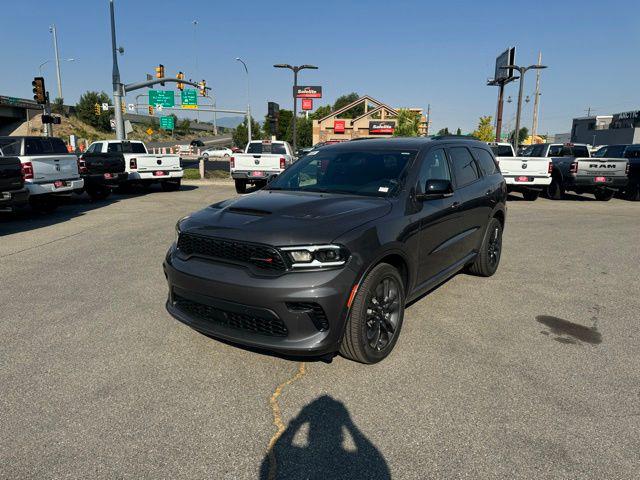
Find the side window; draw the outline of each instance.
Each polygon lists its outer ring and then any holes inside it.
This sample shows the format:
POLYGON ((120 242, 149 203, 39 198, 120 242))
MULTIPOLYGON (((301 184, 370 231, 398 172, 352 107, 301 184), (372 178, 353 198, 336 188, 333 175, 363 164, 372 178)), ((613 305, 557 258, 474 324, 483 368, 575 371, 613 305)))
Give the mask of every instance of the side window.
POLYGON ((447 180, 451 180, 449 168, 444 149, 439 148, 437 149, 431 149, 424 158, 421 165, 418 177, 417 191, 424 194, 424 188, 427 180, 438 179, 447 180))
POLYGON ((452 162, 453 172, 457 187, 463 187, 473 182, 479 178, 479 174, 476 163, 468 149, 464 147, 454 147, 448 149, 452 162))
POLYGON ((482 173, 486 176, 491 175, 498 172, 498 169, 493 157, 489 152, 481 148, 473 148, 474 153, 479 163, 482 173))

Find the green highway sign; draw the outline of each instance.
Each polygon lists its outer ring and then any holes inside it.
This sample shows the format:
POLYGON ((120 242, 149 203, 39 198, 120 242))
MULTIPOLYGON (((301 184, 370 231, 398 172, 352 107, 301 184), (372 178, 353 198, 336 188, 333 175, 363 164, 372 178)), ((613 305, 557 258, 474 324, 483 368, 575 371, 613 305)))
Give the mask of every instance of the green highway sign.
POLYGON ((187 108, 194 109, 198 108, 198 102, 197 104, 198 96, 198 90, 192 89, 184 89, 181 94, 182 108, 187 108))
POLYGON ((164 130, 174 130, 175 124, 174 117, 172 116, 162 116, 164 117, 160 117, 160 128, 164 130))
POLYGON ((164 107, 174 107, 175 103, 174 98, 174 91, 170 90, 148 90, 149 98, 149 105, 154 106, 160 105, 164 107))

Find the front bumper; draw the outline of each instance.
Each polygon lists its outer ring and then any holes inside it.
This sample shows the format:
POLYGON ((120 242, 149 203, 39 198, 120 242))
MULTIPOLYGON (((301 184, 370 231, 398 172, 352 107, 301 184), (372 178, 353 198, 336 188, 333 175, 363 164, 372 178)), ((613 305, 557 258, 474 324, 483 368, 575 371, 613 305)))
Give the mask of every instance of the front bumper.
POLYGON ((171 249, 163 265, 169 288, 169 296, 166 306, 170 314, 184 323, 201 332, 230 342, 290 355, 319 356, 337 351, 341 340, 348 311, 346 304, 351 290, 357 279, 357 274, 347 266, 339 269, 309 272, 291 272, 275 277, 256 277, 243 267, 197 259, 181 260, 171 249), (316 305, 306 310, 300 307, 316 305))
POLYGON ((183 170, 165 170, 160 169, 158 170, 141 172, 137 171, 128 173, 128 181, 161 181, 171 179, 181 179, 183 176, 183 170), (157 175, 156 172, 163 172, 163 175, 157 175))
POLYGON ((28 203, 29 193, 28 189, 26 187, 19 190, 4 192, 0 192, 0 211, 13 211, 14 208, 20 207, 25 205, 28 203))
POLYGON ((69 194, 75 191, 81 190, 84 186, 84 181, 81 177, 77 179, 65 179, 66 186, 56 187, 54 183, 27 183, 26 186, 28 189, 31 196, 47 194, 69 194))

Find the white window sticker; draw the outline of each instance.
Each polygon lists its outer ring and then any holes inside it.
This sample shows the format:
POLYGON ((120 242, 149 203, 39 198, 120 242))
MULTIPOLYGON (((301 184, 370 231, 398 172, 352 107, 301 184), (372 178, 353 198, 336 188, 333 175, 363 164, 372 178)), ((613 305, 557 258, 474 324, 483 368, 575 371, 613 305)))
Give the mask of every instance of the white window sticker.
POLYGON ((310 151, 307 155, 310 156, 315 155, 319 152, 317 151, 310 151))
POLYGON ((379 187, 378 191, 380 192, 387 193, 389 189, 388 187, 379 187))

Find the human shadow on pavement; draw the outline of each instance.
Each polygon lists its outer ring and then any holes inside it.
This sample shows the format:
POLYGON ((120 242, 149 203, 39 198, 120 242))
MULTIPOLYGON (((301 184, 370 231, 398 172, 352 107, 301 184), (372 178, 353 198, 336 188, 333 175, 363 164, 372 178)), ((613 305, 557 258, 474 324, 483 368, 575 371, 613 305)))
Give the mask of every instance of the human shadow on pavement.
POLYGON ((270 451, 266 454, 261 466, 260 480, 283 479, 353 479, 384 480, 392 478, 387 463, 381 453, 354 424, 344 404, 327 395, 323 395, 304 407, 291 422, 270 451))

